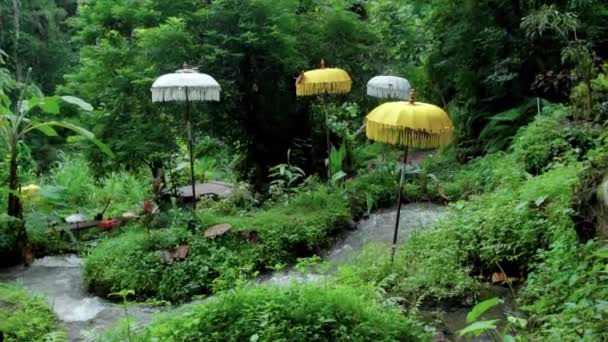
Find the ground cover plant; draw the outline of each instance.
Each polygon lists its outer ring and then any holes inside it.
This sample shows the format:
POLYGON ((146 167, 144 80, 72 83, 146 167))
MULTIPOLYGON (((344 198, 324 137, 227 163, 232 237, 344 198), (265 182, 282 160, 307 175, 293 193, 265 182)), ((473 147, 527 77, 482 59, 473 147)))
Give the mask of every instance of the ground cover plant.
POLYGON ((58 342, 67 341, 67 336, 64 328, 43 298, 32 295, 19 286, 0 283, 0 333, 3 337, 5 341, 34 341, 38 342, 47 341, 54 341, 58 342))
MULTIPOLYGON (((195 340, 216 341, 404 341, 431 341, 431 336, 421 325, 406 318, 395 308, 386 307, 376 302, 371 294, 363 290, 340 286, 300 285, 295 284, 287 287, 269 287, 265 286, 229 291, 203 304, 192 305, 179 314, 171 314, 160 317, 148 327, 131 338, 132 341, 166 340, 177 341, 191 341, 195 340)), ((121 340, 125 333, 120 330, 108 335, 108 340, 121 340)))
POLYGON ((132 289, 140 296, 175 301, 187 300, 196 295, 202 295, 234 286, 259 272, 269 271, 277 265, 295 261, 296 257, 309 256, 317 252, 328 243, 330 236, 337 230, 348 225, 351 213, 341 194, 331 192, 323 185, 297 195, 287 204, 280 204, 265 210, 242 214, 222 214, 227 208, 202 209, 198 211, 201 230, 191 231, 177 227, 151 230, 149 238, 144 228, 137 226, 120 235, 104 239, 86 257, 84 276, 89 285, 105 294, 127 288, 132 289), (183 244, 189 244, 188 257, 183 261, 170 264, 163 263, 157 252, 175 248, 183 244), (217 224, 229 224, 232 228, 228 234, 212 238, 203 236, 205 229, 217 224))
MULTIPOLYGON (((474 197, 465 191, 467 201, 459 201, 450 205, 449 211, 433 228, 417 233, 401 246, 393 267, 383 246, 369 246, 352 264, 342 267, 337 274, 337 282, 354 286, 370 286, 389 298, 398 296, 406 307, 414 309, 421 303, 454 300, 474 303, 494 273, 504 273, 513 279, 514 286, 522 288, 518 297, 522 314, 537 322, 520 333, 531 338, 560 338, 594 340, 606 338, 606 331, 602 322, 606 322, 606 314, 601 297, 608 280, 606 276, 605 243, 600 240, 581 241, 577 234, 573 204, 580 203, 578 198, 581 194, 588 195, 580 187, 590 175, 589 168, 603 169, 604 162, 602 140, 593 126, 578 125, 573 127, 563 115, 540 117, 517 135, 509 153, 498 155, 491 154, 462 166, 454 173, 437 173, 445 178, 436 178, 439 184, 457 185, 461 178, 481 180, 480 175, 488 175, 487 182, 479 187, 474 184, 459 189, 473 190, 474 197), (539 161, 544 166, 535 168, 536 176, 525 171, 532 160, 539 161), (556 142, 545 145, 545 138, 556 142), (500 174, 492 184, 493 175, 500 174), (571 136, 584 137, 578 140, 571 136)), ((436 158, 429 159, 423 167, 429 170, 439 169, 448 163, 443 152, 436 158)))

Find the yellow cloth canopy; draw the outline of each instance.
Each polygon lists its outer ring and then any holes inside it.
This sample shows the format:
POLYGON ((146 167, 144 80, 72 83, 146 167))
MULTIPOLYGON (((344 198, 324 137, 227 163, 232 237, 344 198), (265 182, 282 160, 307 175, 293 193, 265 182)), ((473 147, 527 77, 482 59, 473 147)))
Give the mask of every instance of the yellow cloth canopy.
POLYGON ((21 188, 21 192, 26 193, 33 193, 37 192, 40 188, 38 185, 34 184, 30 184, 21 188))
POLYGON ((389 102, 379 106, 367 115, 366 120, 366 134, 369 139, 377 141, 396 145, 409 146, 424 148, 430 148, 451 143, 453 132, 453 125, 447 113, 442 109, 434 105, 420 102, 389 102))
POLYGON ((300 75, 296 81, 296 96, 308 96, 322 94, 343 94, 351 91, 352 81, 348 73, 342 69, 334 68, 323 68, 305 72, 300 75))

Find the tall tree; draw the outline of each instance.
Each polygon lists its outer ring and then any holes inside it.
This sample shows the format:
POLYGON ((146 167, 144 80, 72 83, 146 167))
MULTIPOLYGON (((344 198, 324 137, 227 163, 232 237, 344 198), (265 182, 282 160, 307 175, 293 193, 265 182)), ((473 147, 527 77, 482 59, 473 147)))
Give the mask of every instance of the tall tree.
POLYGON ((60 83, 64 74, 72 65, 75 61, 75 53, 72 47, 70 36, 71 30, 68 24, 69 19, 76 14, 76 0, 0 0, 0 21, 2 28, 0 32, 0 48, 9 53, 11 57, 8 62, 8 66, 16 75, 17 80, 23 81, 24 71, 31 67, 34 72, 33 82, 38 84, 44 92, 49 93, 53 91, 56 84, 60 83))

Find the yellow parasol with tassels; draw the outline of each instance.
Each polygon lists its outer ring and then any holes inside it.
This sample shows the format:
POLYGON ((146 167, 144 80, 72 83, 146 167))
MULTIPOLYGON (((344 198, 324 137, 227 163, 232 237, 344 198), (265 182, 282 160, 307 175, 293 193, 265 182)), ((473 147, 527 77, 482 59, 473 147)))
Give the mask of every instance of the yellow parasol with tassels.
POLYGON ((415 90, 411 89, 409 102, 391 102, 383 104, 371 111, 366 118, 366 135, 371 140, 397 145, 404 147, 404 155, 400 173, 400 180, 398 192, 398 207, 391 256, 391 263, 394 257, 398 234, 402 191, 405 168, 409 147, 431 148, 449 144, 452 140, 453 134, 453 125, 447 113, 442 109, 434 105, 415 101, 415 90))
MULTIPOLYGON (((296 95, 300 97, 303 96, 309 96, 331 94, 345 94, 350 92, 352 87, 352 80, 350 76, 345 70, 337 68, 325 68, 325 60, 321 60, 321 68, 304 72, 299 75, 296 80, 296 95)), ((330 147, 328 120, 327 112, 325 113, 326 138, 328 158, 331 146, 330 147)), ((329 178, 331 178, 329 165, 327 165, 329 178)))
POLYGON ((302 73, 297 79, 296 84, 296 96, 310 96, 322 94, 345 94, 350 92, 352 87, 352 79, 346 71, 338 68, 322 68, 302 73))

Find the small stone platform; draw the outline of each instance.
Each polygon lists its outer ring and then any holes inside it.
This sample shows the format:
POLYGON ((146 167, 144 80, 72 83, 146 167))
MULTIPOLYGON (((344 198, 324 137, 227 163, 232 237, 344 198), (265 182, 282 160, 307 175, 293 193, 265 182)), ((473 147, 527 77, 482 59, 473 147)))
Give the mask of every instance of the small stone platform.
MULTIPOLYGON (((203 183, 195 183, 195 191, 197 199, 205 196, 209 196, 221 198, 225 198, 231 195, 233 186, 229 183, 218 181, 210 181, 203 183)), ((181 199, 192 199, 192 188, 191 183, 177 188, 177 197, 181 199)))

